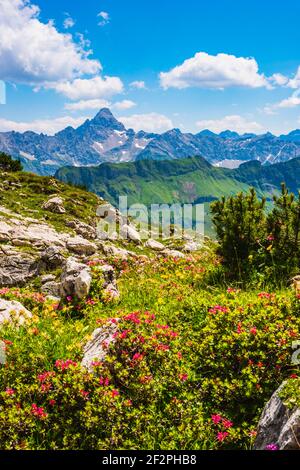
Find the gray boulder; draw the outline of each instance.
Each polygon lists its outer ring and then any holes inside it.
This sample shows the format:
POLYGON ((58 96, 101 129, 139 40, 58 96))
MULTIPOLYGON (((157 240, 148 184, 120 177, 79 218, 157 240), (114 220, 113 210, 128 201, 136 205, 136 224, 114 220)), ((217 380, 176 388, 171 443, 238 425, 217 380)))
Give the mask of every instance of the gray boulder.
POLYGON ((16 301, 8 301, 0 298, 0 324, 6 321, 10 322, 16 321, 20 325, 24 324, 26 320, 32 317, 31 312, 25 308, 22 304, 16 301))
POLYGON ((56 278, 55 275, 51 274, 44 274, 46 275, 42 275, 40 279, 41 279, 41 283, 44 284, 49 283, 47 282, 55 281, 56 278))
POLYGON ((115 272, 113 267, 111 265, 105 264, 107 265, 99 266, 99 270, 101 270, 103 274, 105 282, 104 287, 109 284, 117 282, 116 281, 115 272))
POLYGON ((100 361, 98 362, 104 361, 107 354, 108 348, 115 340, 115 336, 114 336, 117 331, 118 327, 117 323, 109 322, 108 323, 94 331, 90 340, 84 348, 84 355, 81 364, 90 371, 93 372, 93 361, 100 361))
POLYGON ((90 255, 94 254, 97 250, 97 246, 93 243, 79 236, 74 237, 70 238, 67 241, 67 246, 68 250, 80 255, 90 255))
POLYGON ((73 229, 76 233, 84 238, 91 239, 95 239, 96 237, 96 229, 93 227, 89 225, 78 220, 74 220, 70 221, 67 221, 66 224, 69 227, 73 229))
POLYGON ((145 246, 155 251, 161 251, 165 249, 165 246, 161 243, 153 239, 148 239, 145 244, 145 246))
POLYGON ((108 244, 103 242, 104 241, 97 241, 96 243, 98 248, 108 257, 112 257, 121 258, 122 260, 126 260, 129 258, 127 257, 132 257, 136 258, 137 257, 136 253, 133 252, 122 248, 120 248, 112 244, 108 244))
POLYGON ((49 295, 53 297, 59 297, 61 292, 61 287, 60 283, 53 281, 49 281, 45 283, 44 283, 41 288, 41 292, 47 295, 49 295))
POLYGON ((49 246, 51 247, 47 247, 45 251, 41 253, 41 261, 46 265, 44 266, 48 269, 55 269, 59 267, 61 267, 64 262, 65 259, 62 253, 61 249, 55 246, 49 246))
POLYGON ((300 409, 296 407, 293 410, 286 407, 279 396, 280 392, 285 385, 285 381, 275 392, 265 407, 259 421, 256 439, 254 445, 254 450, 265 450, 268 445, 275 445, 280 450, 299 450, 300 446, 300 409))
POLYGON ((201 244, 195 241, 191 240, 186 243, 183 248, 183 251, 188 252, 194 252, 200 250, 202 246, 201 244))
POLYGON ((69 296, 75 296, 80 299, 88 295, 90 288, 92 279, 91 272, 90 268, 86 265, 78 262, 75 258, 70 257, 67 260, 61 276, 60 294, 62 297, 69 296))
POLYGON ((129 225, 125 224, 123 225, 122 225, 120 229, 120 233, 122 237, 131 241, 132 241, 137 244, 141 244, 141 238, 139 232, 133 227, 129 225))
POLYGON ((173 249, 166 249, 160 253, 167 257, 174 258, 185 258, 185 255, 181 252, 177 250, 173 249))
POLYGON ((51 212, 59 214, 64 214, 66 211, 64 207, 63 206, 63 199, 59 197, 53 197, 43 204, 42 208, 51 212))
POLYGON ((104 265, 99 267, 103 274, 104 279, 103 288, 105 294, 107 294, 110 299, 118 299, 120 296, 120 294, 117 287, 116 277, 114 268, 110 265, 104 265))

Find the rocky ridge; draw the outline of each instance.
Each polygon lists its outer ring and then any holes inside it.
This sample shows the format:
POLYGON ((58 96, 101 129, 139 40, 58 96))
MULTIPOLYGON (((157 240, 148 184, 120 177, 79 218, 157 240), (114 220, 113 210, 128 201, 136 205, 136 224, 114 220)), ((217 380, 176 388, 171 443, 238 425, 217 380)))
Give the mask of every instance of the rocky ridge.
POLYGON ((149 133, 142 131, 136 132, 132 129, 126 129, 122 123, 117 120, 107 108, 102 108, 93 119, 89 119, 76 129, 69 127, 51 136, 28 131, 24 133, 14 132, 0 133, 0 150, 20 159, 25 169, 43 175, 53 175, 62 166, 91 166, 106 162, 117 163, 148 159, 152 160, 173 159, 196 156, 202 156, 208 161, 218 166, 236 167, 242 162, 250 160, 258 160, 262 163, 271 164, 289 160, 300 155, 299 130, 277 137, 269 133, 261 135, 247 134, 241 135, 228 131, 223 132, 218 135, 208 131, 202 131, 197 134, 183 133, 178 129, 172 129, 162 134, 149 133))

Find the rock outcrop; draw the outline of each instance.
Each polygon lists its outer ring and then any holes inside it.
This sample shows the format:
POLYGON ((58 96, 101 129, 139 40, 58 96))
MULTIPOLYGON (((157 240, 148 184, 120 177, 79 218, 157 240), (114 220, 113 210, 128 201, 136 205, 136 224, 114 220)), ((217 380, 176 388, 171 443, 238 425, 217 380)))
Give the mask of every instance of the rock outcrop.
POLYGON ((69 238, 67 241, 67 246, 68 250, 73 252, 79 255, 90 255, 94 254, 97 250, 97 246, 93 243, 80 236, 76 236, 76 237, 69 238))
POLYGON ((57 247, 53 246, 49 246, 51 247, 46 248, 46 250, 41 253, 41 261, 44 265, 45 270, 46 269, 55 269, 62 266, 64 262, 65 258, 64 257, 61 249, 57 247))
POLYGON ((94 240, 96 237, 96 229, 90 225, 89 225, 78 220, 72 220, 66 222, 66 226, 67 226, 73 229, 76 233, 84 238, 94 240))
POLYGON ((4 248, 5 249, 0 250, 0 287, 23 286, 34 278, 38 273, 38 265, 37 258, 28 254, 24 253, 16 252, 12 250, 8 250, 4 248))
POLYGON ((10 211, 5 210, 5 208, 0 207, 0 211, 8 213, 6 217, 0 216, 0 241, 4 242, 8 242, 15 246, 29 246, 38 249, 42 249, 48 246, 54 246, 65 247, 67 239, 71 236, 66 233, 59 233, 50 225, 42 221, 27 217, 22 217, 10 211))
POLYGON ((254 445, 254 450, 264 450, 271 446, 280 450, 300 450, 300 408, 289 409, 285 406, 279 395, 286 382, 284 382, 275 392, 265 407, 259 421, 256 439, 254 445))

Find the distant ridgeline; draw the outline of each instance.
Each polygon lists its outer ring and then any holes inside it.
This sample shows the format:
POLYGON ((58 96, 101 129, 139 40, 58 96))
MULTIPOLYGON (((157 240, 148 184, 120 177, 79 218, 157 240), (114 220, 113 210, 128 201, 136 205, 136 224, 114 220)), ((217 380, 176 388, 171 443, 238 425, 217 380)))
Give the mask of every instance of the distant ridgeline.
POLYGON ((239 135, 235 132, 225 131, 218 134, 205 130, 196 134, 188 133, 183 133, 178 129, 172 129, 160 134, 146 132, 142 131, 136 132, 132 129, 126 129, 124 125, 115 118, 109 109, 102 108, 93 119, 88 119, 76 129, 70 126, 51 136, 30 131, 20 133, 15 131, 0 133, 0 151, 8 153, 16 159, 20 159, 26 171, 31 171, 40 175, 52 175, 60 168, 67 165, 80 166, 97 165, 101 163, 120 163, 144 160, 175 160, 197 155, 204 157, 207 161, 219 167, 233 168, 246 161, 258 160, 264 164, 272 164, 287 161, 293 158, 300 157, 300 130, 296 130, 286 135, 276 136, 269 133, 260 135, 248 134, 239 135))
POLYGON ((273 194, 280 190, 280 185, 283 181, 290 190, 297 193, 300 183, 300 158, 293 159, 283 163, 265 166, 261 165, 258 161, 246 162, 236 169, 216 168, 201 157, 193 157, 184 159, 159 161, 145 160, 129 163, 113 164, 105 163, 96 167, 65 167, 58 170, 55 176, 62 181, 85 186, 91 191, 108 200, 113 204, 118 204, 118 197, 127 195, 129 204, 138 203, 149 205, 156 203, 193 203, 210 202, 223 196, 227 196, 254 187, 259 195, 271 198, 273 194))
POLYGON ((287 187, 296 194, 300 185, 300 158, 289 160, 288 162, 271 165, 261 165, 259 161, 246 162, 236 169, 216 168, 201 157, 193 157, 184 159, 159 161, 149 160, 143 160, 130 163, 115 164, 105 163, 96 167, 64 167, 57 171, 56 176, 61 181, 83 186, 117 206, 119 202, 119 196, 127 196, 129 205, 138 203, 145 204, 148 208, 151 204, 196 203, 205 203, 205 219, 206 233, 212 236, 211 219, 209 208, 209 203, 221 197, 235 194, 241 191, 247 191, 251 186, 256 189, 258 196, 265 196, 270 202, 273 195, 279 192, 281 183, 285 182, 287 187))

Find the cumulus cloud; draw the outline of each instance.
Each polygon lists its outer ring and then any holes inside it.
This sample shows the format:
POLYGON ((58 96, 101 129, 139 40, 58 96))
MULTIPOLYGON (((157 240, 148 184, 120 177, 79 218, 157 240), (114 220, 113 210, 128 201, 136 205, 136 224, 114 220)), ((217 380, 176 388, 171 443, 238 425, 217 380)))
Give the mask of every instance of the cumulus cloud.
POLYGON ((136 106, 136 103, 130 100, 121 100, 123 101, 116 102, 112 105, 112 109, 113 108, 117 110, 124 110, 134 108, 132 107, 136 106))
POLYGON ((119 110, 131 109, 133 107, 137 104, 130 100, 125 100, 113 103, 107 100, 103 99, 92 99, 90 100, 81 100, 77 102, 71 103, 66 103, 64 107, 68 110, 75 111, 80 111, 89 109, 92 110, 98 110, 102 108, 109 108, 119 110))
POLYGON ((280 73, 274 73, 269 79, 269 81, 276 85, 281 86, 283 86, 288 85, 289 81, 289 78, 280 73))
POLYGON ((131 81, 130 85, 132 88, 141 89, 146 89, 146 85, 144 81, 141 81, 137 80, 132 82, 131 81))
POLYGON ((292 108, 296 107, 300 105, 300 97, 295 95, 281 101, 277 106, 279 108, 292 108))
POLYGON ((266 77, 258 72, 258 64, 254 58, 250 58, 238 57, 224 53, 220 53, 215 56, 202 52, 197 52, 193 58, 185 60, 182 64, 177 66, 169 71, 160 73, 160 80, 161 86, 165 89, 172 88, 182 89, 190 87, 221 89, 236 86, 248 87, 252 88, 265 87, 269 88, 270 85, 266 77))
POLYGON ((276 111, 280 109, 289 109, 294 108, 300 105, 300 90, 297 90, 289 97, 280 101, 280 102, 265 106, 264 111, 267 114, 276 114, 276 111))
POLYGON ((293 78, 289 79, 286 77, 279 74, 274 74, 280 76, 278 84, 288 88, 296 89, 291 96, 282 100, 279 102, 273 104, 269 104, 262 110, 267 114, 276 114, 278 110, 283 109, 289 109, 294 108, 300 105, 300 66, 299 66, 293 78))
POLYGON ((299 66, 295 75, 294 78, 289 80, 288 85, 291 88, 295 88, 293 89, 300 88, 300 66, 299 66))
POLYGON ((263 131, 263 126, 258 123, 254 121, 249 121, 243 117, 239 115, 229 115, 220 119, 212 120, 201 120, 196 123, 197 127, 201 130, 208 129, 216 133, 219 133, 226 130, 229 130, 237 132, 240 134, 247 133, 257 133, 263 131))
POLYGON ((71 126, 75 128, 82 124, 87 118, 82 116, 77 118, 70 116, 65 116, 52 119, 44 119, 36 120, 25 122, 8 120, 6 119, 0 118, 0 132, 6 132, 14 130, 19 132, 32 131, 39 133, 43 133, 49 135, 53 135, 59 131, 67 127, 67 126, 71 126))
POLYGON ((69 29, 73 27, 74 27, 75 23, 75 20, 67 14, 65 19, 63 23, 63 25, 65 29, 69 29))
POLYGON ((121 93, 123 90, 123 84, 120 78, 107 76, 103 77, 98 76, 88 79, 81 79, 79 78, 72 81, 59 82, 53 85, 49 85, 49 88, 54 88, 59 93, 72 100, 86 100, 107 98, 115 94, 121 93))
POLYGON ((39 18, 40 9, 26 0, 1 0, 0 5, 0 78, 8 81, 33 85, 41 85, 47 82, 54 82, 60 80, 70 80, 83 74, 96 75, 101 69, 101 65, 98 61, 89 59, 91 51, 83 49, 82 45, 75 43, 71 35, 58 32, 53 22, 43 23, 39 18))
POLYGON ((77 102, 71 103, 66 103, 64 107, 65 109, 73 111, 80 111, 89 109, 92 110, 97 110, 106 107, 110 107, 111 103, 109 101, 102 99, 94 99, 92 100, 81 100, 77 102))
POLYGON ((109 13, 104 11, 102 11, 96 16, 101 19, 100 20, 98 23, 99 26, 104 26, 109 23, 110 19, 109 13))
POLYGON ((119 117, 118 120, 122 122, 127 128, 132 128, 136 131, 143 130, 149 132, 163 132, 168 130, 174 127, 171 119, 164 115, 158 113, 152 112, 154 113, 142 114, 136 114, 129 116, 119 117))

